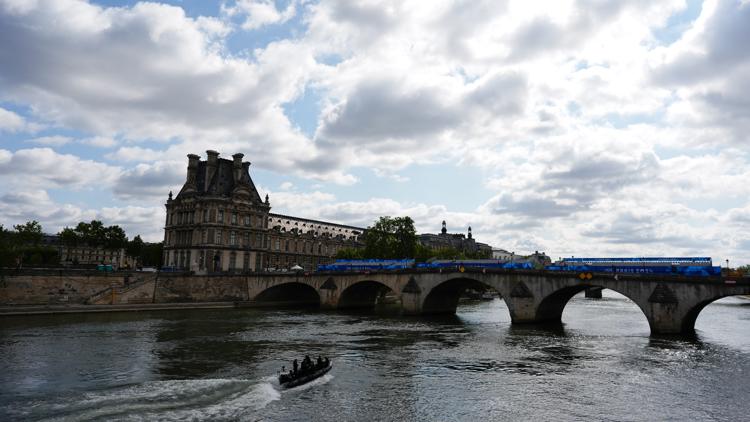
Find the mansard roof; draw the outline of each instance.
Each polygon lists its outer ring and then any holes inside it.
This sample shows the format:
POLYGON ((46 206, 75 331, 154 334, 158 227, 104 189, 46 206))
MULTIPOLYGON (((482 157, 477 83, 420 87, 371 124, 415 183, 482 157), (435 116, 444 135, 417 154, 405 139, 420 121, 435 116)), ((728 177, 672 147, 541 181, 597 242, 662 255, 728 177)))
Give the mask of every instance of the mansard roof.
POLYGON ((319 225, 325 225, 338 228, 342 228, 351 230, 355 230, 364 231, 364 228, 336 223, 319 220, 297 217, 282 214, 274 213, 268 213, 269 220, 279 221, 283 223, 290 224, 299 223, 306 224, 310 226, 319 225))
POLYGON ((208 161, 198 161, 194 177, 194 182, 192 182, 188 173, 188 180, 183 188, 178 195, 178 197, 189 192, 197 196, 216 196, 231 197, 241 195, 247 195, 252 202, 257 203, 262 203, 261 198, 250 176, 249 172, 250 162, 242 162, 241 169, 238 179, 234 173, 234 161, 222 158, 217 158, 215 171, 211 173, 208 168, 208 161))
POLYGON ((289 231, 296 229, 303 233, 312 231, 321 234, 328 234, 332 236, 342 235, 345 238, 356 238, 364 233, 365 229, 363 228, 335 223, 317 220, 289 216, 281 214, 268 213, 268 228, 279 227, 281 231, 289 231))

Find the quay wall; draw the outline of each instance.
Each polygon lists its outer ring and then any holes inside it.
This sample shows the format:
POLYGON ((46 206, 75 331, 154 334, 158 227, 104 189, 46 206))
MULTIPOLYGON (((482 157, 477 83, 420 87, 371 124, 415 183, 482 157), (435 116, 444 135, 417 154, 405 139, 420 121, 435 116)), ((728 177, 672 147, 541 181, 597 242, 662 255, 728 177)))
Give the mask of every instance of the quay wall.
POLYGON ((210 302, 247 301, 248 276, 208 276, 170 275, 168 276, 159 276, 154 291, 154 303, 191 302, 210 302))
POLYGON ((83 304, 92 296, 115 285, 124 286, 127 273, 108 273, 84 270, 15 270, 0 272, 0 304, 7 305, 62 304, 66 303, 75 304, 83 304))
POLYGON ((121 272, 108 273, 90 270, 27 270, 0 271, 0 305, 11 306, 15 305, 108 304, 114 299, 115 303, 167 303, 248 301, 248 276, 199 276, 184 274, 121 272))

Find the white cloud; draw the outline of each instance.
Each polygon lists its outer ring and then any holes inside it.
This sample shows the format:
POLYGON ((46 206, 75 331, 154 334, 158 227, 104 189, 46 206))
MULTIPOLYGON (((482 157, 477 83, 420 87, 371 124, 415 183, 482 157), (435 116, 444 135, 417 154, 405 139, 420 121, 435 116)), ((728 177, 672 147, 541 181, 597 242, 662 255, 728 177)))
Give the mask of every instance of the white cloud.
POLYGON ((750 38, 750 5, 736 0, 704 2, 701 14, 692 27, 675 43, 667 48, 654 51, 651 58, 654 63, 653 79, 656 84, 673 89, 676 98, 667 111, 668 122, 676 126, 685 126, 704 131, 713 127, 715 136, 709 140, 703 138, 701 142, 715 145, 746 144, 747 134, 750 130, 750 104, 744 94, 750 87, 750 53, 747 48, 750 38))
POLYGON ((295 1, 290 2, 284 10, 278 10, 273 0, 237 0, 234 6, 228 7, 224 6, 223 9, 226 14, 230 16, 239 15, 244 15, 245 19, 241 26, 246 30, 254 30, 272 24, 281 24, 286 22, 294 16, 296 12, 295 1))
POLYGON ((318 66, 308 45, 292 41, 275 42, 249 59, 225 55, 221 35, 227 33, 216 28, 206 33, 207 20, 188 18, 181 8, 153 3, 139 3, 132 7, 104 8, 78 0, 40 1, 22 8, 5 7, 0 14, 0 32, 4 41, 0 59, 4 64, 0 81, 0 100, 10 100, 28 104, 38 118, 57 125, 100 136, 118 135, 133 142, 182 140, 181 152, 167 158, 176 159, 198 144, 198 151, 209 149, 227 150, 241 144, 243 151, 256 157, 261 166, 345 182, 352 178, 337 168, 316 169, 304 164, 320 155, 312 141, 300 134, 283 113, 282 105, 295 99, 318 66), (56 69, 54 79, 48 76, 47 69, 56 69))
POLYGON ((111 160, 146 162, 160 160, 163 156, 163 151, 157 151, 152 149, 139 147, 121 147, 117 151, 105 155, 105 157, 111 160))
POLYGON ((70 154, 60 154, 49 148, 20 149, 14 152, 0 150, 0 179, 15 187, 45 188, 50 187, 59 187, 73 189, 96 187, 100 188, 109 185, 119 176, 120 168, 89 160, 85 160, 70 154))
POLYGON ((58 135, 53 135, 51 136, 46 136, 30 139, 26 142, 42 145, 54 147, 59 147, 68 144, 72 139, 71 137, 58 135))
POLYGON ((22 130, 25 126, 25 120, 21 116, 14 112, 0 107, 0 131, 14 132, 22 130))
POLYGON ((94 137, 87 138, 80 140, 80 143, 91 146, 95 147, 104 148, 109 148, 113 147, 117 145, 117 141, 110 137, 102 136, 96 136, 94 137))
POLYGON ((186 172, 186 163, 173 161, 158 161, 151 164, 139 164, 133 168, 123 171, 114 183, 113 190, 114 195, 122 200, 145 201, 156 201, 161 200, 166 201, 167 195, 171 191, 176 194, 185 182, 186 172))

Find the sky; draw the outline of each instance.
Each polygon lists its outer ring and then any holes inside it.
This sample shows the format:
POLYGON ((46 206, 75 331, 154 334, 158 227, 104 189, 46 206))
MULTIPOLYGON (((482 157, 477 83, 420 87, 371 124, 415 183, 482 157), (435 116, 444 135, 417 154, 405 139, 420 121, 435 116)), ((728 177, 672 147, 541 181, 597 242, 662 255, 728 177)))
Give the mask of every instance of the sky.
POLYGON ((438 232, 444 219, 450 232, 465 232, 471 225, 476 240, 520 254, 543 250, 554 259, 570 256, 712 256, 715 264, 750 264, 750 1, 642 0, 498 0, 444 1, 174 0, 161 2, 58 0, 0 0, 0 224, 6 227, 36 219, 49 234, 93 218, 124 227, 128 235, 156 241, 163 239, 164 205, 169 191, 178 192, 186 178, 187 154, 216 150, 225 158, 243 152, 262 196, 269 194, 273 212, 366 227, 383 215, 413 217, 419 232, 438 232))

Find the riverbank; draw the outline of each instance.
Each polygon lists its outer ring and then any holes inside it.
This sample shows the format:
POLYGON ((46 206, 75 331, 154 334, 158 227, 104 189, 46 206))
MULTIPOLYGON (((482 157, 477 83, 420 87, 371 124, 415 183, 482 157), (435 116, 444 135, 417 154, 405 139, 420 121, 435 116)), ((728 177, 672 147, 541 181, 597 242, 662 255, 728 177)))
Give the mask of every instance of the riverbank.
POLYGON ((12 316, 77 313, 123 312, 149 311, 158 310, 212 309, 222 309, 240 307, 248 307, 248 305, 243 303, 229 302, 192 302, 190 303, 166 303, 144 304, 126 304, 104 305, 80 305, 76 304, 64 305, 24 305, 0 306, 0 316, 12 316))

